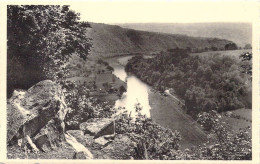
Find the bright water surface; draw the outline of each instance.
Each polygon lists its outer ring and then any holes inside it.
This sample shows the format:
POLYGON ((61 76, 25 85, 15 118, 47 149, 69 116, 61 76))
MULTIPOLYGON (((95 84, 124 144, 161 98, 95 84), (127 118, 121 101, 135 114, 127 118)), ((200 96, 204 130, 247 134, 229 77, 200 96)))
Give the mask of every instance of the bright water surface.
POLYGON ((143 82, 133 75, 129 75, 125 72, 124 67, 125 66, 127 62, 132 56, 125 56, 127 57, 122 57, 114 58, 114 59, 110 61, 110 65, 114 68, 114 72, 113 72, 118 78, 127 83, 127 92, 126 92, 122 95, 121 99, 117 100, 115 104, 115 107, 125 107, 133 117, 136 114, 135 109, 135 104, 140 103, 142 107, 142 109, 141 113, 147 115, 145 116, 150 117, 150 110, 151 108, 149 104, 149 86, 143 82))
POLYGON ((140 112, 151 118, 156 122, 162 126, 169 128, 174 131, 176 130, 181 133, 182 139, 179 143, 182 145, 181 149, 189 148, 192 146, 196 146, 200 145, 206 142, 207 136, 202 130, 200 126, 189 116, 184 113, 178 106, 178 101, 172 96, 168 96, 166 97, 150 91, 150 87, 146 84, 141 81, 133 75, 129 75, 125 72, 124 67, 128 60, 133 56, 128 56, 124 57, 118 57, 112 58, 108 60, 109 64, 114 68, 114 74, 123 81, 127 82, 127 92, 124 93, 120 99, 116 101, 115 107, 125 107, 133 117, 136 113, 134 108, 137 103, 140 103, 144 109, 140 112), (149 105, 149 97, 157 98, 155 99, 157 100, 149 105))

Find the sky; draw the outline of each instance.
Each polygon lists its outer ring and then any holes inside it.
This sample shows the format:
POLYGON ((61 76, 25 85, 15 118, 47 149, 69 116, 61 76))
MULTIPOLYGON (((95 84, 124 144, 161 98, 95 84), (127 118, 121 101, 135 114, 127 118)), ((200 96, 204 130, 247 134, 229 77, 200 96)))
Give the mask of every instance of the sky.
POLYGON ((98 0, 98 1, 79 2, 71 5, 71 9, 77 12, 81 13, 81 20, 92 22, 101 23, 108 23, 112 24, 117 23, 184 23, 207 22, 251 22, 256 19, 257 13, 256 7, 258 7, 255 1, 244 1, 216 1, 211 0, 207 1, 178 1, 174 0, 154 1, 156 0, 150 1, 146 0, 140 1, 132 1, 118 0, 102 1, 98 0))

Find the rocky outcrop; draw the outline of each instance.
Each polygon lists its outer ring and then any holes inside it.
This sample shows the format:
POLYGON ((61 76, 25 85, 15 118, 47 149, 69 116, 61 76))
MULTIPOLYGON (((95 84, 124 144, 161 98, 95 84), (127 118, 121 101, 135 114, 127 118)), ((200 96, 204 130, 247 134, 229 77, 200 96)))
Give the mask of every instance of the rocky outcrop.
POLYGON ((94 136, 97 138, 101 136, 108 135, 114 135, 115 133, 115 123, 114 119, 108 118, 103 118, 101 119, 93 119, 92 122, 85 122, 80 124, 80 129, 86 133, 90 134, 94 136))
POLYGON ((64 96, 61 87, 57 84, 49 80, 45 80, 38 83, 26 91, 14 91, 13 96, 8 101, 7 117, 8 119, 8 130, 7 134, 8 138, 8 158, 29 158, 34 158, 52 159, 56 158, 81 159, 116 159, 116 157, 123 156, 119 159, 127 159, 128 149, 130 143, 129 138, 124 137, 116 138, 115 131, 115 121, 122 112, 121 111, 115 114, 110 118, 98 118, 90 119, 86 122, 80 124, 78 130, 65 130, 64 120, 68 110, 64 101, 64 96), (32 150, 29 154, 26 154, 28 148, 32 150), (122 147, 127 153, 121 152, 122 147))
POLYGON ((76 140, 78 139, 76 139, 72 136, 69 134, 65 134, 65 136, 67 143, 69 143, 75 150, 76 151, 74 157, 72 158, 77 159, 93 159, 93 156, 91 152, 83 145, 76 140))
POLYGON ((8 144, 13 144, 20 139, 27 138, 31 138, 38 148, 44 151, 46 151, 50 148, 57 146, 60 141, 65 139, 64 132, 64 123, 63 121, 67 112, 67 109, 61 87, 57 84, 49 80, 45 80, 38 83, 30 88, 26 91, 15 91, 12 97, 8 100, 7 109, 7 138, 8 144))
POLYGON ((133 153, 135 146, 136 146, 134 142, 126 135, 118 134, 117 136, 116 134, 114 141, 102 149, 103 153, 110 157, 112 159, 131 159, 131 157, 133 153))

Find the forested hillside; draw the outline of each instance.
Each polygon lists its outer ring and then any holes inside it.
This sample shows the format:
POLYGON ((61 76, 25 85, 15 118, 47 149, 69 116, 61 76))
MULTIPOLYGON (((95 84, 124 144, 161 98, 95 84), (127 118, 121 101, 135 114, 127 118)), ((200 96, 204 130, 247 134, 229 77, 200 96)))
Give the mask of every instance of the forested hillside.
POLYGON ((216 37, 222 39, 226 39, 234 42, 239 46, 243 48, 247 44, 251 44, 252 40, 252 24, 250 23, 243 23, 245 22, 237 23, 238 22, 234 23, 229 22, 227 23, 218 22, 214 23, 133 23, 117 24, 122 27, 127 28, 138 30, 156 32, 160 32, 172 34, 184 34, 189 36, 200 37, 216 37))
MULTIPOLYGON (((131 59, 126 67, 126 71, 131 72, 150 85, 163 92, 164 90, 172 88, 177 95, 184 100, 187 112, 193 115, 195 115, 202 111, 207 112, 213 110, 215 110, 219 112, 232 110, 240 108, 251 108, 251 100, 247 98, 251 96, 251 91, 250 76, 245 73, 243 66, 245 61, 239 61, 234 57, 218 55, 199 56, 195 55, 189 55, 186 50, 178 49, 169 50, 160 54, 153 58, 147 59, 138 56, 131 59)), ((246 70, 248 74, 250 72, 246 70)))
POLYGON ((179 48, 187 49, 193 52, 199 52, 207 50, 224 50, 226 44, 234 42, 223 39, 211 38, 193 37, 185 35, 175 34, 169 34, 153 32, 140 31, 124 28, 119 27, 121 26, 102 24, 94 23, 90 23, 92 28, 88 33, 93 39, 93 45, 92 54, 102 54, 105 56, 111 56, 123 54, 136 53, 153 53, 162 51, 166 49, 179 48))

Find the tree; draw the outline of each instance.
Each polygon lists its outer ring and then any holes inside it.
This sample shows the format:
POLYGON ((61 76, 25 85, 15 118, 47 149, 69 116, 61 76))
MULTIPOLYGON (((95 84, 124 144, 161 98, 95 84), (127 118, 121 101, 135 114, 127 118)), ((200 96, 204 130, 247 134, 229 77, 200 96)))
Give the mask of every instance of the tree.
POLYGON ((238 48, 236 44, 234 43, 229 43, 225 45, 225 50, 237 50, 238 48))
POLYGON ((120 86, 119 90, 120 94, 124 94, 122 93, 126 92, 126 90, 124 86, 120 86))
POLYGON ((193 153, 195 154, 191 155, 192 156, 199 156, 205 158, 203 159, 226 160, 248 160, 252 159, 252 151, 251 138, 249 134, 251 129, 250 127, 244 129, 240 129, 238 133, 235 133, 231 131, 226 123, 221 121, 222 117, 222 116, 215 111, 211 111, 207 113, 206 112, 200 113, 198 116, 198 121, 206 130, 210 131, 209 139, 210 139, 208 144, 206 144, 198 149, 194 149, 193 153))
POLYGON ((252 49, 252 48, 251 44, 246 44, 244 47, 244 49, 252 49))
POLYGON ((240 67, 242 68, 242 73, 244 73, 249 76, 247 79, 252 80, 252 64, 251 62, 252 58, 252 54, 251 52, 247 52, 242 54, 238 57, 241 58, 242 63, 243 62, 240 67))
POLYGON ((68 60, 72 54, 76 54, 85 60, 92 45, 91 40, 86 35, 86 28, 91 27, 85 22, 78 22, 79 18, 79 14, 69 10, 69 6, 61 6, 57 5, 53 6, 45 5, 20 5, 22 6, 12 5, 7 7, 7 40, 8 38, 7 47, 7 63, 8 69, 7 75, 8 85, 7 90, 9 95, 15 87, 23 88, 27 88, 39 81, 46 79, 56 80, 66 76, 67 71, 64 65, 68 60))

